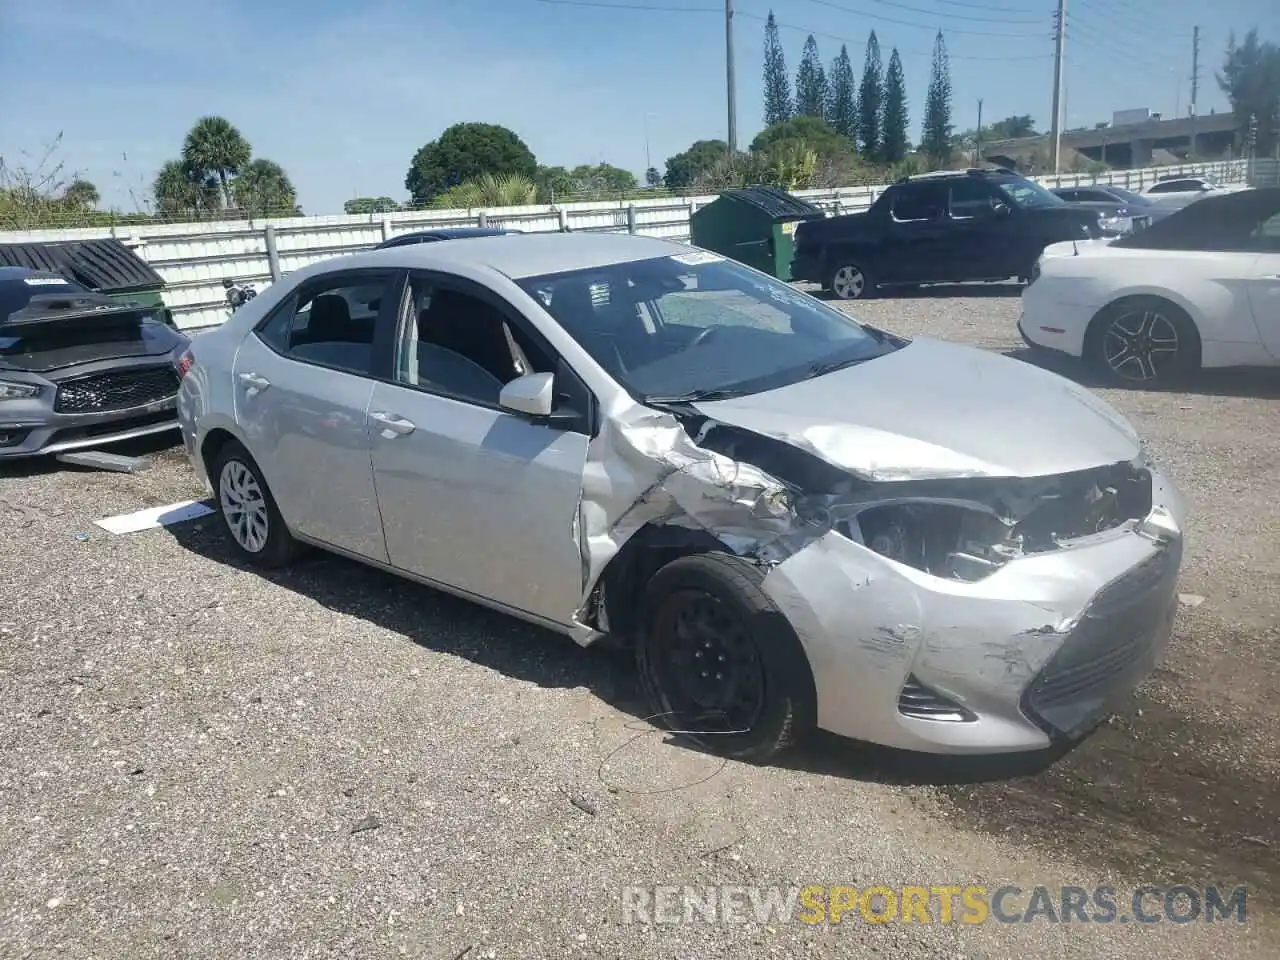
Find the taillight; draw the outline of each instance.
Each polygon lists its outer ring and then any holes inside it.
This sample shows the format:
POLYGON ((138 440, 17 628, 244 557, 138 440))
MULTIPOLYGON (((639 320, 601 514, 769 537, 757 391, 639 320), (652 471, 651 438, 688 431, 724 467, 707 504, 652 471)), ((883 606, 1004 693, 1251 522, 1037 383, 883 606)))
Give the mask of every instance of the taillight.
POLYGON ((187 348, 179 358, 177 362, 177 370, 180 378, 184 378, 193 366, 194 362, 194 356, 191 350, 187 348))

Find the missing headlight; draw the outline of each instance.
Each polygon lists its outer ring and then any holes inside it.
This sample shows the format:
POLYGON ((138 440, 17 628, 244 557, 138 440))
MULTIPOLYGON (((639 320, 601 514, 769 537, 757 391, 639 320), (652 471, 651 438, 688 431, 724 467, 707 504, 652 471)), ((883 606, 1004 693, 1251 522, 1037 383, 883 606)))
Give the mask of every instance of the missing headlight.
POLYGON ((881 555, 934 576, 971 582, 983 579, 1016 557, 1059 549, 1071 541, 1099 534, 1148 515, 1152 508, 1152 474, 1140 457, 1137 461, 1049 477, 1001 480, 919 481, 884 490, 885 500, 857 509, 856 515, 841 524, 841 532, 881 555))
POLYGON ((855 520, 860 539, 868 548, 890 559, 938 577, 975 582, 987 576, 1021 552, 1021 543, 1007 522, 990 512, 957 504, 921 502, 886 504, 862 511, 855 520))

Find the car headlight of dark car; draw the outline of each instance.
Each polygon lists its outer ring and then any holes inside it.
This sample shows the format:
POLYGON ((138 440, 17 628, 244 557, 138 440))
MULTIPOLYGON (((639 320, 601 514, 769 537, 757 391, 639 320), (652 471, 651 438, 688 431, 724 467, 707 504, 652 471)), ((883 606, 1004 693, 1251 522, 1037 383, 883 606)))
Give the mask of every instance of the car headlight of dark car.
POLYGON ((11 381, 0 380, 0 401, 32 398, 40 394, 41 389, 40 385, 11 381))

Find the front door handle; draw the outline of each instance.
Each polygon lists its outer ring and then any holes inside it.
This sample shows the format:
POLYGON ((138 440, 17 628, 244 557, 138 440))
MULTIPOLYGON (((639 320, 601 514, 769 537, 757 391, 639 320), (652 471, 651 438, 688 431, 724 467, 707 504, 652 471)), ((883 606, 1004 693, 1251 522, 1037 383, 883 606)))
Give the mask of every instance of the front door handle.
POLYGON ((246 386, 246 393, 250 396, 255 395, 267 389, 271 385, 269 380, 255 373, 250 372, 238 374, 240 382, 246 386))
POLYGON ((414 423, 404 418, 392 413, 378 411, 370 413, 370 418, 382 428, 382 434, 389 439, 399 435, 406 435, 411 433, 417 428, 414 423))

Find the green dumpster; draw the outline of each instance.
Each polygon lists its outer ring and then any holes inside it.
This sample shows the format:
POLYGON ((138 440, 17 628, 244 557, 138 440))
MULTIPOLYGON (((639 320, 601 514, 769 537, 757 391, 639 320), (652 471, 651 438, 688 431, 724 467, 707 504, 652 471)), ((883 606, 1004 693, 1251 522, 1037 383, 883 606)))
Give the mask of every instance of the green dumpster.
POLYGON ((0 244, 0 265, 19 266, 60 273, 67 278, 116 300, 157 308, 166 322, 174 326, 172 314, 163 301, 164 280, 149 264, 128 247, 114 238, 88 240, 0 244))
POLYGON ((784 281, 790 281, 795 229, 799 222, 825 218, 821 208, 776 187, 751 187, 724 192, 715 200, 695 212, 691 218, 691 242, 695 245, 731 258, 784 281))

